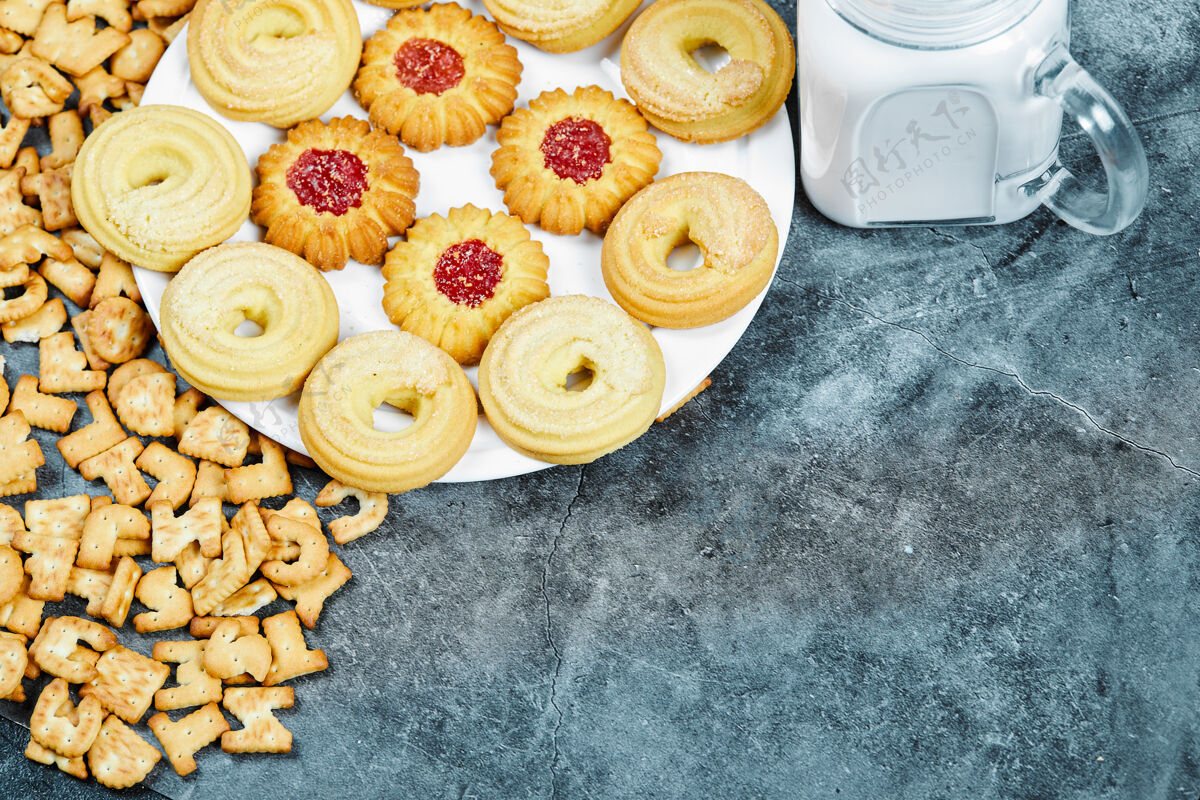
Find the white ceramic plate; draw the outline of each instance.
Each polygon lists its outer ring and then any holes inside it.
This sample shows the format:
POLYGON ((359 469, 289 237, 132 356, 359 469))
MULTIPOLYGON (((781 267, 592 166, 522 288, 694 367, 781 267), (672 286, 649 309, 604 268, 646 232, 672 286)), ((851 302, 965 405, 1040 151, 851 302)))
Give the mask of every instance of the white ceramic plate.
MULTIPOLYGON (((766 199, 778 228, 781 255, 792 215, 795 185, 795 161, 786 111, 781 110, 765 127, 735 142, 704 146, 685 144, 656 131, 663 158, 658 177, 696 170, 723 172, 745 179, 766 199)), ((421 177, 416 213, 425 216, 469 203, 501 212, 506 209, 489 173, 491 154, 496 147, 494 125, 482 139, 466 148, 445 148, 426 154, 408 151, 421 177)), ((734 316, 717 324, 694 330, 653 329, 668 366, 662 409, 671 408, 712 371, 739 339, 761 303, 764 292, 734 316)), ((595 84, 626 98, 619 76, 619 49, 624 27, 595 46, 576 53, 554 56, 510 37, 524 67, 517 105, 522 106, 545 90, 595 84)), ((142 104, 165 103, 185 106, 209 114, 231 131, 252 164, 274 143, 285 140, 284 132, 264 124, 227 120, 209 106, 191 83, 184 32, 179 35, 160 61, 146 89, 142 104)), ((542 243, 550 260, 549 283, 552 295, 583 293, 611 300, 600 271, 601 238, 586 232, 578 236, 555 236, 530 225, 531 235, 542 243)), ((372 330, 393 328, 382 309, 383 281, 379 268, 351 262, 343 271, 325 273, 339 301, 341 313, 340 339, 372 330)), ((441 480, 447 482, 487 480, 533 472, 551 465, 524 456, 505 446, 481 415, 477 432, 465 457, 441 480)), ((298 452, 306 452, 297 427, 297 395, 264 402, 222 402, 223 406, 252 427, 298 452)), ((160 303, 169 275, 135 267, 135 275, 151 317, 158 323, 160 303)), ((354 0, 364 39, 383 26, 393 12, 354 0)), ((322 119, 348 115, 367 117, 348 91, 322 119)), ((232 239, 242 241, 262 240, 263 230, 247 221, 232 239)), ((398 428, 401 418, 380 411, 379 425, 398 428)), ((486 14, 479 0, 460 3, 478 14, 486 14)), ((474 383, 476 369, 467 370, 474 383)))

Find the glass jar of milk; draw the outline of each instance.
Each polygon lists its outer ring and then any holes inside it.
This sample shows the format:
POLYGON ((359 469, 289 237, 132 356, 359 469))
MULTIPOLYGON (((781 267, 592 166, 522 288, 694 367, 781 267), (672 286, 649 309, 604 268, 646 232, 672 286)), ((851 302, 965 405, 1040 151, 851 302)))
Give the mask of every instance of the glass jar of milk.
POLYGON ((1124 111, 1068 54, 1070 24, 1068 0, 797 0, 802 183, 811 201, 827 218, 851 226, 999 224, 1019 219, 1044 203, 1072 225, 1092 233, 1111 234, 1131 223, 1145 203, 1149 171, 1142 146, 1124 111), (1094 141, 1108 182, 1104 192, 1091 189, 1058 162, 1058 146, 1064 109, 1094 141))

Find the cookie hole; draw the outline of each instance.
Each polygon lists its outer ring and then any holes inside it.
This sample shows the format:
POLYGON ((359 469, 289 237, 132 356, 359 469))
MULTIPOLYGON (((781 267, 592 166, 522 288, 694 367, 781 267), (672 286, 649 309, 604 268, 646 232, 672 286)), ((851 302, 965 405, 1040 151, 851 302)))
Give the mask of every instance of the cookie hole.
POLYGON ((699 66, 707 72, 712 73, 718 72, 724 67, 731 62, 732 58, 729 52, 718 44, 714 43, 706 43, 689 53, 699 66))
POLYGON ((594 371, 586 365, 582 365, 566 376, 563 387, 566 391, 575 392, 580 392, 585 390, 591 385, 595 375, 594 371))
POLYGON ((267 7, 259 6, 250 16, 245 29, 245 41, 253 43, 261 37, 280 39, 288 39, 303 35, 308 31, 308 26, 301 15, 291 9, 281 5, 267 7))
POLYGON ((704 264, 704 253, 698 246, 689 240, 685 240, 682 244, 676 246, 666 257, 666 266, 673 270, 683 272, 694 270, 704 264))
POLYGON ((376 407, 372 413, 372 419, 373 427, 378 431, 386 433, 399 432, 409 427, 415 421, 413 415, 404 409, 398 408, 385 402, 376 407))
POLYGON ((5 287, 2 290, 2 296, 5 301, 18 299, 24 295, 27 288, 25 284, 18 284, 13 286, 5 287))
POLYGON ((242 338, 254 338, 262 335, 265 331, 260 324, 251 319, 246 318, 234 330, 235 335, 242 338))

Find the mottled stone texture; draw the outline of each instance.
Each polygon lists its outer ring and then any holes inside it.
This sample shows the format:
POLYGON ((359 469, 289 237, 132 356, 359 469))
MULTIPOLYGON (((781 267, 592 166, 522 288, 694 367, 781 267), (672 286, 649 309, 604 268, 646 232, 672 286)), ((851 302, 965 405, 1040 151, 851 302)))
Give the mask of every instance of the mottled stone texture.
MULTIPOLYGON (((1177 0, 1082 0, 1075 4, 1074 51, 1136 119, 1153 171, 1148 209, 1128 231, 1107 239, 1080 234, 1043 211, 1007 227, 861 232, 828 224, 799 196, 783 266, 756 320, 700 398, 628 448, 585 468, 564 468, 488 484, 433 487, 395 499, 386 530, 341 551, 356 576, 310 638, 330 656, 330 671, 297 681, 297 708, 280 716, 297 734, 293 755, 234 759, 205 750, 196 776, 181 782, 159 766, 152 785, 173 797, 540 798, 1011 798, 1193 800, 1200 791, 1200 548, 1196 480, 1200 467, 1200 351, 1196 164, 1200 141, 1200 9, 1177 0)), ((0 720, 0 796, 42 798, 108 796, 21 758, 24 730, 0 720)), ((1071 162, 1091 166, 1080 136, 1065 147, 1071 162)), ((21 370, 34 366, 23 350, 10 359, 21 370)), ((320 480, 313 474, 300 489, 310 497, 320 480)), ((790 20, 794 3, 774 3, 790 20)), ((79 488, 68 471, 62 489, 79 488)))

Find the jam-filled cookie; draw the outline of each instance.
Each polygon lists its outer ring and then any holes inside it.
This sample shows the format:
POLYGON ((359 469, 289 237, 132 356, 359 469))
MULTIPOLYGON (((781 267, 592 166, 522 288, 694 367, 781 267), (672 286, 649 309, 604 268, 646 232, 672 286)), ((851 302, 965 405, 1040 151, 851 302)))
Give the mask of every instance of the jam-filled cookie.
POLYGON ((352 86, 354 95, 368 112, 372 124, 398 136, 406 144, 424 153, 444 145, 465 146, 482 137, 488 124, 496 122, 513 109, 522 69, 515 50, 493 23, 453 3, 397 12, 383 29, 374 34, 365 44, 362 64, 352 86))
POLYGON ((389 252, 382 272, 386 280, 383 305, 390 321, 442 348, 461 364, 476 364, 493 333, 515 310, 549 296, 547 281, 548 260, 540 243, 532 239, 520 221, 513 217, 470 206, 451 209, 446 217, 435 215, 419 220, 409 230, 405 239, 389 252))
POLYGON ((414 219, 419 177, 399 141, 380 130, 372 130, 366 121, 344 116, 326 124, 314 119, 289 130, 286 142, 274 145, 259 159, 256 169, 260 184, 254 188, 250 218, 257 224, 267 227, 266 241, 300 255, 324 271, 342 269, 350 258, 365 264, 382 264, 388 237, 404 232, 414 219))
POLYGON ((577 234, 585 228, 598 234, 605 230, 622 203, 654 179, 662 157, 646 122, 631 104, 594 85, 576 89, 571 95, 560 89, 542 93, 525 108, 505 118, 497 135, 500 148, 493 153, 491 173, 511 213, 550 232, 560 234, 577 234))

